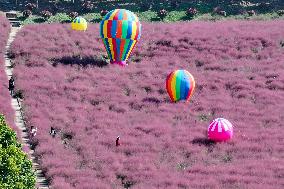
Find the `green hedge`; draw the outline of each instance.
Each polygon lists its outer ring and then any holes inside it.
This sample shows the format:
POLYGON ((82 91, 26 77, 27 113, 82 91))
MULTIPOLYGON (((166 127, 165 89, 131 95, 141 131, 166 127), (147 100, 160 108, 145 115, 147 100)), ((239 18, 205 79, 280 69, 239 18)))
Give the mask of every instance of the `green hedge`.
POLYGON ((4 116, 0 114, 0 189, 35 189, 36 176, 32 168, 32 162, 28 158, 26 154, 21 149, 22 145, 17 141, 16 133, 6 124, 4 116))

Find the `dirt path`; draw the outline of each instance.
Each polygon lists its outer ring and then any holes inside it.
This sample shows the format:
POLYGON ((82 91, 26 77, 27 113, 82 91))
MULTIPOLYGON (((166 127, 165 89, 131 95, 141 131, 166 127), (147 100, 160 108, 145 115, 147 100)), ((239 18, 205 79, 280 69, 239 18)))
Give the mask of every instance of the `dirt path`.
MULTIPOLYGON (((19 103, 16 98, 12 98, 12 106, 14 109, 16 113, 15 118, 15 122, 16 126, 20 129, 21 133, 21 138, 24 144, 24 145, 29 146, 28 141, 28 135, 26 127, 24 123, 21 110, 22 110, 20 101, 19 103)), ((11 60, 8 56, 8 51, 12 42, 15 38, 16 34, 20 29, 20 27, 12 27, 7 44, 5 50, 5 70, 9 80, 13 72, 13 68, 11 66, 11 60)), ((48 186, 47 181, 44 177, 42 173, 42 170, 40 170, 39 165, 35 162, 34 151, 30 149, 29 153, 33 164, 33 168, 36 172, 37 176, 37 183, 36 185, 38 189, 48 189, 48 186)))

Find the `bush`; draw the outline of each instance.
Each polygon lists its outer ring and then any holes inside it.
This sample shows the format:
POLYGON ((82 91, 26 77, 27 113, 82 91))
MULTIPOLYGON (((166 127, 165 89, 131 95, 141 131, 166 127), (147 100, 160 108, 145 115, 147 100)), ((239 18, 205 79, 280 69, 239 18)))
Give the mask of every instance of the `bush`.
POLYGON ((176 1, 172 1, 170 4, 172 8, 176 8, 182 3, 180 1, 174 0, 176 1))
POLYGON ((277 14, 280 16, 284 15, 284 10, 279 10, 278 9, 277 14))
POLYGON ((72 18, 72 20, 76 18, 76 16, 77 18, 79 14, 76 12, 70 12, 69 15, 70 18, 72 18))
POLYGON ((188 17, 192 17, 196 15, 198 12, 196 8, 189 8, 188 10, 187 8, 186 14, 188 17))
POLYGON ((66 23, 71 22, 71 18, 65 13, 58 13, 55 15, 50 17, 48 21, 51 22, 66 23))
POLYGON ((100 14, 102 18, 110 11, 104 10, 102 10, 100 13, 100 14))
POLYGON ((87 11, 91 11, 93 9, 94 5, 91 1, 85 1, 82 5, 83 10, 87 11))
POLYGON ((253 10, 249 10, 251 11, 247 11, 247 12, 249 16, 253 16, 256 15, 255 11, 253 10))
POLYGON ((259 11, 263 13, 268 11, 272 9, 274 7, 269 3, 260 2, 262 3, 258 4, 258 6, 256 6, 257 11, 259 11))
POLYGON ((223 16, 227 16, 227 12, 223 10, 219 7, 215 7, 213 10, 213 14, 215 14, 223 16))
POLYGON ((220 10, 219 15, 221 15, 226 17, 227 15, 226 11, 221 11, 220 10))
POLYGON ((6 123, 3 115, 0 115, 0 173, 0 188, 15 188, 19 189, 21 188, 30 189, 34 189, 36 180, 36 176, 32 169, 32 162, 28 159, 26 154, 21 150, 21 144, 18 143, 15 132, 11 129, 10 129, 6 123))
POLYGON ((163 10, 158 11, 157 16, 158 14, 158 17, 162 20, 164 20, 165 16, 166 17, 168 13, 165 9, 161 9, 163 10))
POLYGON ((29 3, 24 6, 27 8, 27 9, 32 11, 36 9, 37 8, 36 4, 32 3, 29 3))
POLYGON ((215 7, 214 9, 213 7, 213 14, 217 14, 221 11, 223 10, 219 7, 215 7))
POLYGON ((140 4, 141 10, 147 11, 151 8, 151 4, 148 2, 141 2, 141 6, 140 4))
POLYGON ((15 93, 14 97, 16 98, 23 99, 24 98, 23 95, 23 90, 19 89, 15 91, 15 93))
POLYGON ((41 12, 41 16, 45 19, 47 20, 48 19, 52 16, 52 13, 49 11, 47 10, 45 10, 41 12))
POLYGON ((26 10, 24 11, 23 12, 23 17, 26 18, 28 18, 31 14, 32 16, 32 11, 30 10, 26 10))

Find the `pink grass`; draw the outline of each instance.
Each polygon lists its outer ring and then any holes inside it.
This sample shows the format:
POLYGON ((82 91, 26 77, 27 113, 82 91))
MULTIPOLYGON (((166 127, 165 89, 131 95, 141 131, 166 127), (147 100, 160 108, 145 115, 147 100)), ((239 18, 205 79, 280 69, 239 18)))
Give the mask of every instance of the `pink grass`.
POLYGON ((129 61, 130 65, 124 68, 112 65, 105 65, 101 57, 107 55, 99 38, 99 25, 90 25, 85 34, 71 31, 69 25, 48 24, 24 26, 13 44, 12 52, 15 57, 16 88, 23 90, 25 114, 29 124, 37 126, 39 145, 35 148, 53 188, 126 188, 128 185, 135 189, 156 188, 271 188, 280 189, 283 185, 283 135, 281 130, 283 125, 284 75, 283 66, 284 50, 280 43, 284 35, 284 21, 258 22, 249 22, 227 21, 218 23, 200 22, 165 24, 143 24, 143 35, 129 61), (166 75, 176 69, 187 69, 196 79, 196 90, 189 104, 181 102, 171 103, 165 89, 166 75), (214 144, 206 141, 208 124, 216 117, 224 117, 234 125, 234 139, 227 143, 214 144), (51 126, 58 130, 58 134, 54 139, 48 133, 51 126), (121 136, 121 146, 115 147, 115 138, 121 136))
POLYGON ((5 59, 4 61, 5 48, 8 38, 10 31, 10 24, 8 20, 4 17, 0 16, 0 114, 4 115, 8 125, 19 134, 14 122, 14 117, 15 113, 11 106, 11 99, 8 88, 8 80, 7 76, 5 72, 5 59))

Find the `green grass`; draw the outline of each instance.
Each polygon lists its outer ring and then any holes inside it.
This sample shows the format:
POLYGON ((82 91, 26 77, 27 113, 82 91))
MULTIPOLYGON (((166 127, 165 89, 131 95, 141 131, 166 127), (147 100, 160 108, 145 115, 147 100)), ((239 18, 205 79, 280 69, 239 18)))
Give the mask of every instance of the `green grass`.
POLYGON ((57 14, 52 16, 48 19, 48 23, 62 23, 71 22, 72 19, 67 15, 69 14, 63 13, 57 13, 57 14))
POLYGON ((101 21, 101 18, 100 13, 88 13, 87 15, 86 13, 83 17, 89 22, 97 23, 101 21))
POLYGON ((143 12, 137 12, 136 14, 139 18, 141 21, 150 21, 156 18, 157 18, 157 13, 153 11, 147 11, 143 12))
POLYGON ((22 25, 32 24, 37 23, 41 23, 46 21, 40 16, 34 15, 29 16, 31 17, 25 18, 20 15, 18 15, 18 19, 19 19, 22 25))
MULTIPOLYGON (((241 15, 229 15, 225 17, 220 15, 212 14, 208 13, 204 14, 199 14, 192 18, 187 17, 185 11, 173 11, 169 12, 167 16, 162 20, 158 17, 156 12, 152 11, 146 11, 144 12, 138 12, 136 13, 140 20, 140 21, 151 22, 159 21, 168 22, 188 21, 193 20, 209 21, 228 20, 267 20, 280 19, 284 19, 284 15, 280 16, 275 12, 272 13, 260 14, 253 16, 248 16, 247 14, 241 15)), ((71 22, 72 19, 66 14, 64 13, 57 13, 57 14, 51 17, 47 20, 44 20, 41 16, 33 15, 28 18, 24 19, 19 13, 19 17, 22 25, 30 24, 35 23, 40 23, 44 22, 53 23, 62 23, 71 22)), ((87 13, 89 14, 84 14, 83 16, 88 22, 93 23, 97 23, 101 21, 101 17, 99 13, 87 13)))

